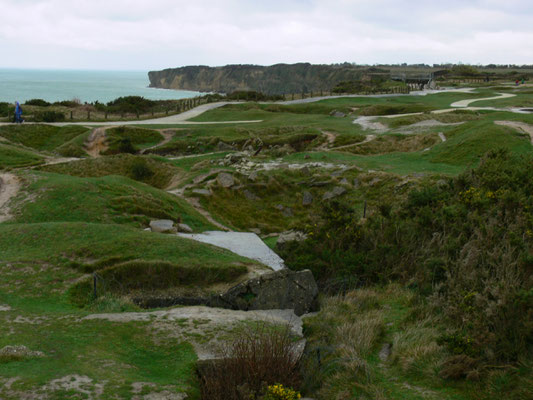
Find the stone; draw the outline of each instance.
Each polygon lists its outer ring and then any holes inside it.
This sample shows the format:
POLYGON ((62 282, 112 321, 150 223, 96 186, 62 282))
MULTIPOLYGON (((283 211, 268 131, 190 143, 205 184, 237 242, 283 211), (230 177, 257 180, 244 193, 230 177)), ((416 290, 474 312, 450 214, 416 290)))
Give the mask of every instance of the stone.
POLYGON ((284 206, 280 204, 277 205, 273 207, 281 212, 284 208, 284 206))
POLYGON ((382 181, 381 180, 380 178, 375 178, 371 180, 368 184, 369 186, 373 186, 382 181))
POLYGON ((305 191, 304 193, 303 191, 302 205, 307 206, 307 205, 311 205, 313 201, 313 197, 311 193, 309 191, 305 191))
POLYGON ((285 217, 293 217, 294 215, 292 209, 289 207, 285 207, 282 211, 282 215, 285 217))
POLYGON ((178 232, 187 233, 193 233, 193 229, 188 225, 184 223, 179 223, 178 225, 177 223, 177 228, 178 232))
POLYGON ((358 188, 360 187, 360 183, 359 179, 355 178, 354 177, 353 184, 354 188, 358 188))
POLYGON ((19 360, 25 358, 44 357, 44 353, 40 351, 33 351, 29 350, 26 346, 20 345, 9 345, 0 349, 0 358, 10 359, 15 360, 19 360))
POLYGON ((217 175, 217 181, 219 185, 225 188, 229 188, 235 184, 235 181, 232 175, 228 173, 222 172, 217 175))
POLYGON ((253 171, 248 175, 248 179, 253 182, 254 182, 258 179, 258 175, 257 171, 253 171))
POLYGON ((265 274, 237 285, 220 295, 210 300, 211 306, 247 311, 252 310, 293 309, 295 314, 299 316, 317 310, 317 305, 318 288, 314 278, 310 270, 296 271, 292 271, 288 269, 281 270, 265 274))
POLYGON ((206 189, 193 189, 192 192, 194 194, 204 196, 211 196, 212 194, 210 190, 206 189))
POLYGON ((337 110, 333 110, 329 115, 337 118, 342 118, 346 117, 346 114, 337 110))
POLYGON ((348 180, 345 178, 343 178, 340 182, 340 184, 347 185, 349 184, 348 180))
POLYGON ((245 189, 244 192, 245 198, 251 201, 261 200, 260 199, 260 198, 252 192, 247 189, 245 189))
POLYGON ((346 189, 342 187, 338 186, 335 186, 332 191, 327 191, 329 192, 324 193, 322 200, 329 200, 339 196, 345 193, 346 191, 346 189))
POLYGON ((379 353, 379 357, 382 362, 387 361, 390 356, 392 347, 392 344, 390 343, 385 343, 381 349, 379 353))
POLYGON ((304 167, 300 169, 300 171, 303 175, 310 176, 311 174, 311 173, 310 169, 306 166, 304 166, 304 167))
POLYGON ((174 222, 171 220, 154 220, 150 222, 150 227, 152 232, 165 233, 177 233, 177 229, 178 228, 174 227, 174 222))
POLYGON ((256 234, 256 235, 260 235, 261 234, 261 230, 258 228, 250 228, 249 231, 256 234))
POLYGON ((443 179, 441 179, 436 182, 437 187, 442 188, 446 187, 447 186, 447 182, 443 179))
POLYGON ((280 234, 277 240, 276 244, 276 248, 279 250, 283 250, 288 242, 300 242, 305 240, 309 237, 303 232, 299 231, 294 231, 290 230, 292 231, 287 231, 280 234))
POLYGON ((222 141, 219 141, 217 145, 217 150, 220 151, 229 151, 234 150, 236 149, 232 146, 222 141))

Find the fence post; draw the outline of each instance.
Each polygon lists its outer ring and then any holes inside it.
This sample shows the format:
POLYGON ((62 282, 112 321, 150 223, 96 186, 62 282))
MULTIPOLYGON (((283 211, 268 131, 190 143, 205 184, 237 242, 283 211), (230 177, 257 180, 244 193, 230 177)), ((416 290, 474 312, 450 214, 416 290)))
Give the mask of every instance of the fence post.
POLYGON ((70 111, 70 119, 73 120, 73 111, 70 111))
POLYGON ((92 112, 88 111, 88 116, 87 117, 89 121, 90 119, 90 117, 91 113, 92 112))
POLYGON ((107 121, 108 117, 108 113, 106 110, 105 114, 105 118, 107 121))

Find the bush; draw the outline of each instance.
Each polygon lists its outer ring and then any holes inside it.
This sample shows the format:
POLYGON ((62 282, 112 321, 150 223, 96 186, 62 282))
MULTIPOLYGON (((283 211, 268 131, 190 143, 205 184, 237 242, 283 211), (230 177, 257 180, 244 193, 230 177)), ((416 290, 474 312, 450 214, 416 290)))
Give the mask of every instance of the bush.
POLYGON ((132 161, 131 167, 131 175, 134 180, 142 181, 147 180, 154 175, 154 171, 150 168, 145 159, 137 158, 132 161))
MULTIPOLYGON (((221 349, 222 359, 205 365, 201 369, 201 384, 202 398, 213 400, 239 400, 258 399, 263 392, 273 392, 264 385, 283 385, 289 387, 297 387, 300 381, 299 370, 299 363, 300 357, 295 354, 294 345, 289 325, 282 329, 263 324, 253 329, 244 330, 231 342, 221 349)), ((278 399, 281 397, 275 397, 271 395, 270 399, 278 399)), ((285 390, 286 394, 292 391, 285 390)))
POLYGON ((52 104, 42 99, 30 99, 32 100, 28 100, 23 104, 27 105, 45 107, 47 107, 51 105, 52 104))
POLYGON ((441 341, 455 355, 475 356, 483 363, 490 365, 500 362, 516 362, 533 350, 533 278, 531 274, 533 243, 533 157, 512 157, 503 150, 487 154, 476 169, 463 174, 440 187, 427 186, 412 190, 406 202, 393 209, 383 207, 363 222, 358 214, 342 204, 332 203, 325 205, 319 217, 317 225, 308 230, 309 240, 289 246, 281 254, 289 267, 295 269, 310 268, 323 288, 328 288, 331 282, 338 291, 354 283, 383 283, 396 280, 410 285, 426 296, 436 312, 445 316, 449 323, 449 330, 441 341))
POLYGON ((65 116, 62 112, 50 111, 46 111, 44 112, 37 112, 34 114, 34 118, 33 118, 35 122, 61 122, 65 120, 65 116))
POLYGON ((112 101, 107 103, 109 110, 113 112, 126 113, 146 113, 153 107, 157 104, 155 101, 149 100, 139 96, 127 96, 125 97, 120 97, 112 101))

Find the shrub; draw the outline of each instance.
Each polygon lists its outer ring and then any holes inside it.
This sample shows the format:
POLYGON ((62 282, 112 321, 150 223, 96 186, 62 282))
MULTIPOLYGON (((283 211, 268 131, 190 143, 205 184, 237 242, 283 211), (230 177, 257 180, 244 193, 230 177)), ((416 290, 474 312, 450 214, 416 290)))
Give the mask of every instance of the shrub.
POLYGON ((30 99, 32 100, 28 100, 23 104, 27 105, 45 107, 47 107, 51 105, 52 104, 42 99, 30 99))
MULTIPOLYGON (((262 393, 272 391, 264 386, 269 385, 276 385, 296 388, 300 381, 299 370, 299 357, 296 353, 289 325, 282 328, 269 326, 262 324, 253 329, 248 329, 241 331, 234 340, 222 347, 221 352, 222 358, 212 363, 207 364, 201 368, 201 382, 202 398, 213 400, 239 400, 258 399, 262 393)), ((284 393, 288 394, 293 392, 284 388, 284 393)), ((272 399, 280 399, 284 397, 266 397, 272 399)))
POLYGON ((316 225, 308 230, 309 239, 300 243, 294 243, 283 250, 282 255, 289 267, 294 269, 311 268, 322 287, 342 290, 355 283, 380 283, 396 280, 407 283, 429 297, 429 301, 435 311, 445 316, 449 323, 449 331, 441 340, 452 354, 479 358, 480 362, 490 365, 500 362, 516 362, 533 349, 533 279, 531 273, 533 242, 533 157, 511 157, 507 152, 498 151, 487 154, 475 170, 468 171, 441 187, 425 186, 413 190, 406 201, 395 209, 384 207, 362 222, 359 215, 342 204, 332 203, 324 206, 316 225))
POLYGON ((34 118, 33 118, 35 122, 60 122, 65 120, 65 116, 62 112, 50 111, 45 111, 43 112, 37 112, 34 114, 34 118))
POLYGON ((154 175, 154 172, 147 163, 145 159, 137 158, 132 161, 131 166, 131 175, 133 179, 140 181, 148 180, 150 178, 154 175))

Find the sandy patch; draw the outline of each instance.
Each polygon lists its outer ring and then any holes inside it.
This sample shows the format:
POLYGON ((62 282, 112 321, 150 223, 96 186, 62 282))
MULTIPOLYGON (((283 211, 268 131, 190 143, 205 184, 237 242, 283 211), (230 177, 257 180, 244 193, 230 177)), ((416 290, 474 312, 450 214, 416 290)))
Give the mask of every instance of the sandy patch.
POLYGON ((522 122, 512 121, 495 121, 495 124, 502 126, 507 126, 530 135, 531 143, 533 146, 533 125, 530 125, 522 122))
POLYGON ((106 142, 106 128, 96 128, 91 132, 85 145, 86 147, 86 152, 92 157, 100 157, 100 153, 108 149, 106 142))

